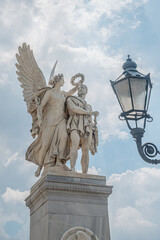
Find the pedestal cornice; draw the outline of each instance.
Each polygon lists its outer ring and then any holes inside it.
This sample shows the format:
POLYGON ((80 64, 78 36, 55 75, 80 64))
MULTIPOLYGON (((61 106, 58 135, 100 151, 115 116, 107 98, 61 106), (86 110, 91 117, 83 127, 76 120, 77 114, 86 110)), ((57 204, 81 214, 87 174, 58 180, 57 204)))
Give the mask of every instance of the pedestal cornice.
POLYGON ((58 191, 64 191, 84 193, 92 194, 97 195, 95 194, 105 195, 108 197, 112 192, 112 186, 107 186, 106 183, 106 177, 104 176, 87 174, 67 172, 55 172, 47 171, 33 186, 31 189, 30 195, 26 198, 26 204, 30 209, 32 204, 32 203, 36 201, 43 196, 44 199, 44 196, 49 193, 47 192, 58 191))

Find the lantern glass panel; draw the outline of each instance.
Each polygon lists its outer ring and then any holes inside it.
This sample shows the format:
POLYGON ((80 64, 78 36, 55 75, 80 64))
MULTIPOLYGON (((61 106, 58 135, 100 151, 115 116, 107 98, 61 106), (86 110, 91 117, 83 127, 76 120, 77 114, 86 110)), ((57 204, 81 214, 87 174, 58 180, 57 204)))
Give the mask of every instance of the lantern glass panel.
POLYGON ((133 105, 135 110, 139 110, 144 111, 145 109, 146 104, 147 84, 147 80, 145 79, 140 79, 130 78, 131 91, 132 93, 133 105))
POLYGON ((128 78, 125 79, 118 82, 114 85, 115 90, 120 103, 123 111, 126 112, 132 109, 132 105, 131 100, 130 90, 128 80, 128 78))
POLYGON ((150 99, 151 90, 152 86, 148 83, 147 97, 146 106, 146 112, 148 109, 148 107, 150 99))

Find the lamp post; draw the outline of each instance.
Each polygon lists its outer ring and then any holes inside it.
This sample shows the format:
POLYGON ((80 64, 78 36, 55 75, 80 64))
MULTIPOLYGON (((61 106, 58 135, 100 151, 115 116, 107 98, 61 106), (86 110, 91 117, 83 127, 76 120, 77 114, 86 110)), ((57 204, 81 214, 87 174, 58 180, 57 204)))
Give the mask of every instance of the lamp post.
POLYGON ((137 69, 137 64, 131 59, 129 55, 126 61, 123 65, 123 72, 115 81, 111 81, 111 85, 120 105, 122 112, 119 116, 119 120, 125 120, 129 129, 132 135, 136 142, 138 151, 143 160, 149 163, 156 164, 160 163, 160 160, 154 159, 157 154, 160 153, 155 145, 151 143, 142 144, 142 139, 145 132, 146 121, 153 121, 152 117, 147 113, 149 104, 152 87, 151 79, 150 78, 150 74, 146 75, 140 73, 137 69))

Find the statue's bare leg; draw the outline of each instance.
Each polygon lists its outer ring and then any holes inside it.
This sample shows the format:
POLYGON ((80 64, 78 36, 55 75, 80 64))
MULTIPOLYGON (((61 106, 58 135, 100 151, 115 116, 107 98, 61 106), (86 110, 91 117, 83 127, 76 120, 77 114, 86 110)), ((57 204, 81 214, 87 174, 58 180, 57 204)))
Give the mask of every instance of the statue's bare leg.
POLYGON ((71 170, 74 171, 75 171, 76 159, 77 161, 78 155, 78 149, 80 141, 80 138, 78 133, 77 130, 73 130, 71 133, 71 140, 70 155, 70 162, 71 170))
POLYGON ((81 161, 82 173, 86 173, 88 172, 89 160, 89 138, 83 138, 85 137, 81 138, 82 148, 82 154, 81 161))

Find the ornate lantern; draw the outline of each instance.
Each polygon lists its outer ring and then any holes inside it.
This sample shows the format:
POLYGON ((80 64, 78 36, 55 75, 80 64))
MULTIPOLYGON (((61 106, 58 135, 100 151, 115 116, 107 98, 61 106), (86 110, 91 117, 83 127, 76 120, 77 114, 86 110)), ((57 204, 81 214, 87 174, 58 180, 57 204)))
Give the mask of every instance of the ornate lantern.
POLYGON ((149 104, 150 97, 151 93, 152 85, 150 78, 150 74, 145 75, 136 70, 137 64, 131 59, 129 55, 127 61, 123 64, 123 68, 124 72, 114 81, 111 81, 112 87, 120 105, 122 112, 119 116, 120 120, 125 120, 130 130, 133 137, 136 141, 138 150, 141 156, 146 162, 155 164, 160 163, 160 160, 155 159, 151 159, 156 156, 159 152, 157 148, 154 144, 150 143, 145 143, 147 144, 142 145, 142 138, 145 131, 146 124, 146 120, 151 121, 153 120, 151 116, 147 113, 149 104))

